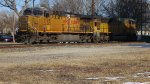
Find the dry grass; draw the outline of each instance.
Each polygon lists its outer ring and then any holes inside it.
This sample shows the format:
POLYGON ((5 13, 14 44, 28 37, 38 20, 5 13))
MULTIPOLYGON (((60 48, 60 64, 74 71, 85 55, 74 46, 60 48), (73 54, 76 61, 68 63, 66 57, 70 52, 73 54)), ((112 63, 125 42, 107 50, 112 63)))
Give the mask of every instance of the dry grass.
POLYGON ((146 74, 138 75, 138 77, 133 77, 138 73, 150 72, 150 54, 149 49, 144 51, 138 52, 130 52, 105 54, 102 56, 89 56, 81 58, 73 59, 69 58, 53 59, 48 61, 50 62, 32 64, 28 65, 18 65, 7 68, 0 69, 0 84, 49 84, 122 84, 125 82, 149 82, 150 80, 150 74, 146 74), (111 80, 104 77, 123 77, 116 80, 111 80), (88 79, 86 78, 94 78, 92 79, 88 79))
MULTIPOLYGON (((64 60, 61 62, 58 61, 56 62, 45 64, 38 64, 27 66, 16 66, 12 68, 0 70, 0 81, 13 83, 26 84, 122 84, 122 82, 129 81, 147 82, 150 81, 150 79, 145 77, 133 78, 134 74, 139 73, 146 72, 150 72, 150 59, 149 55, 150 53, 148 51, 146 52, 132 53, 124 54, 125 58, 127 57, 129 59, 123 59, 109 58, 104 58, 96 57, 91 59, 81 60, 73 60, 70 61, 64 60), (87 80, 84 78, 93 77, 114 77, 112 76, 119 77, 127 77, 124 79, 113 81, 104 81, 104 79, 92 80, 87 80), (138 58, 130 59, 130 56, 136 56, 141 58, 138 58), (50 71, 45 71, 47 70, 52 70, 50 71)), ((115 53, 114 56, 115 58, 115 53)))

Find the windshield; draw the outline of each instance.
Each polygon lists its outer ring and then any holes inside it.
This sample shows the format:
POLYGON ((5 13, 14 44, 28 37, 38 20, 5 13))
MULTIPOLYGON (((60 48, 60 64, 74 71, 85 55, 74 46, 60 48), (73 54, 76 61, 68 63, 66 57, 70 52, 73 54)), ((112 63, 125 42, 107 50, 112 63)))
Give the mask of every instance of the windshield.
POLYGON ((39 8, 33 8, 35 9, 29 8, 28 8, 24 11, 23 15, 33 15, 31 14, 36 15, 43 15, 43 10, 39 8), (32 14, 32 12, 33 12, 33 13, 32 14))

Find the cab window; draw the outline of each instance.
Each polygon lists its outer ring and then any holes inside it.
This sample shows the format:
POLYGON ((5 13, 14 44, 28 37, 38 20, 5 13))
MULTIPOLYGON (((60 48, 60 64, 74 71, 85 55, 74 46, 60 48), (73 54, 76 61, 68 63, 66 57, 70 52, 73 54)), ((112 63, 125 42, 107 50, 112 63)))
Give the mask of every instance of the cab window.
POLYGON ((43 15, 43 10, 39 8, 33 8, 35 9, 29 8, 25 10, 23 14, 24 15, 34 15, 39 16, 43 15))
POLYGON ((30 9, 26 9, 23 14, 24 15, 32 15, 32 10, 30 9))

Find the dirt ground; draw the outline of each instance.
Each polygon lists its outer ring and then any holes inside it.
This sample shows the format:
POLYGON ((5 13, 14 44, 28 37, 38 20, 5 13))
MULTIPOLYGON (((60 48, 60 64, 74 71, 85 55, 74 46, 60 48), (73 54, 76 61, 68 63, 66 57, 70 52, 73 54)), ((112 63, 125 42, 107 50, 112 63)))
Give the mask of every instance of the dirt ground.
POLYGON ((140 44, 129 46, 129 44, 117 44, 113 45, 109 44, 109 45, 103 44, 97 45, 93 44, 73 45, 49 46, 37 47, 15 48, 8 48, 0 49, 0 84, 150 84, 150 47, 145 47, 150 45, 150 44, 141 43, 143 44, 138 43, 140 44))

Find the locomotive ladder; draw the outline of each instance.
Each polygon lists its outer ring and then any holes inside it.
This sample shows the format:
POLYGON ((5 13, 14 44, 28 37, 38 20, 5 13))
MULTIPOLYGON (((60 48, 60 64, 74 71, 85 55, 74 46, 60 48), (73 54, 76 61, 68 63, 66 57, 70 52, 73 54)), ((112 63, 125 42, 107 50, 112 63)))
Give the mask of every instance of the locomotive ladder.
POLYGON ((32 26, 33 32, 33 38, 31 35, 31 43, 34 42, 38 42, 39 41, 38 36, 39 38, 39 34, 37 28, 33 27, 32 26))

